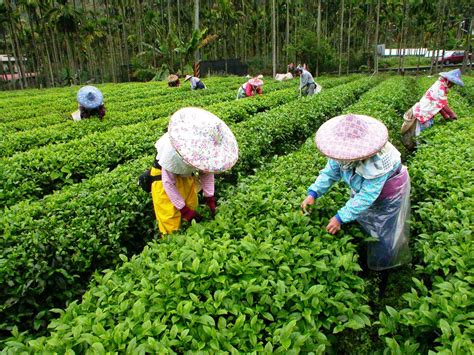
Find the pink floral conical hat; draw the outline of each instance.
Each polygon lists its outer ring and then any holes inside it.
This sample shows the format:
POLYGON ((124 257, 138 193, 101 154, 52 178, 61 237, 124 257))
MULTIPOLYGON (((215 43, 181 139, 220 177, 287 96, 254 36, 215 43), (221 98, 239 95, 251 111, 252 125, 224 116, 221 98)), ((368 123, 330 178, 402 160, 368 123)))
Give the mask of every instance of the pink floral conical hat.
POLYGON ((247 81, 253 86, 255 86, 260 87, 258 86, 263 86, 263 81, 260 79, 257 78, 253 78, 247 81))
POLYGON ((238 145, 234 135, 230 129, 223 121, 213 114, 200 108, 188 107, 179 110, 172 115, 168 128, 170 139, 173 146, 186 163, 203 172, 222 172, 230 169, 236 162, 238 158, 238 145))
POLYGON ((388 140, 388 131, 385 125, 374 118, 364 115, 350 114, 335 117, 325 122, 318 130, 315 137, 317 148, 326 156, 333 159, 348 161, 362 160, 370 157, 379 152, 388 140))

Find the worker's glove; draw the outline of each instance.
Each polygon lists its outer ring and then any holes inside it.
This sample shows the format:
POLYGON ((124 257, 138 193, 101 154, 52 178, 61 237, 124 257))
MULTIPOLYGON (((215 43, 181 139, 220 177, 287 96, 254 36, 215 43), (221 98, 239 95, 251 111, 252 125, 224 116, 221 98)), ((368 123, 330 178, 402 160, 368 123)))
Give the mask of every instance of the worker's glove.
POLYGON ((205 198, 206 203, 210 209, 212 214, 214 215, 216 212, 216 202, 214 196, 210 196, 205 198))
POLYGON ((186 206, 185 206, 181 209, 180 210, 181 214, 182 218, 183 218, 189 222, 190 222, 193 220, 197 221, 195 222, 199 222, 202 220, 202 216, 198 213, 195 211, 191 209, 186 206))

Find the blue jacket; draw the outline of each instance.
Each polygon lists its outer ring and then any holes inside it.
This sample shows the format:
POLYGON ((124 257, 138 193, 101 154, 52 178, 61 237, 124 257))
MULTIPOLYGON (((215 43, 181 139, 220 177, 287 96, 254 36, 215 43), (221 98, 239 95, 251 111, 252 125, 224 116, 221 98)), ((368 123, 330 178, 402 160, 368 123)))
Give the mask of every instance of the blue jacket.
POLYGON ((379 196, 387 179, 398 169, 400 163, 395 165, 389 172, 379 177, 371 179, 366 179, 362 176, 356 173, 354 168, 344 170, 335 160, 329 159, 324 169, 320 171, 319 175, 315 182, 308 188, 308 194, 316 198, 321 197, 336 182, 342 179, 352 189, 354 194, 338 212, 335 216, 341 224, 356 220, 360 214, 368 209, 376 200, 379 196))

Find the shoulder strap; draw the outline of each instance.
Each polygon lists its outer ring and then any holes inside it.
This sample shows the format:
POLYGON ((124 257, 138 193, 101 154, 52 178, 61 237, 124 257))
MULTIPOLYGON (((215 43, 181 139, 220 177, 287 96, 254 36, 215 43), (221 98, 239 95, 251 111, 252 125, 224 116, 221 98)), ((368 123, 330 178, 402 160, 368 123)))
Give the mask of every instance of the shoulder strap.
POLYGON ((150 178, 151 182, 160 181, 162 180, 162 176, 160 175, 156 175, 158 176, 150 176, 150 178))

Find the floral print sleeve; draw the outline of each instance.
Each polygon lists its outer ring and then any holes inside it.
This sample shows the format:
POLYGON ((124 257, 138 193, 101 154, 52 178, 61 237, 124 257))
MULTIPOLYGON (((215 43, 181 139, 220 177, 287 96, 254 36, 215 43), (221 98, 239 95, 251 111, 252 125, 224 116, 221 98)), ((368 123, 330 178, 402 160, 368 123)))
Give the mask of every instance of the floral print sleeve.
POLYGON ((413 114, 422 124, 428 121, 442 109, 448 102, 447 98, 448 88, 447 83, 447 79, 443 78, 440 78, 432 85, 421 99, 413 107, 413 114))
POLYGON ((308 194, 314 197, 319 197, 323 195, 333 184, 341 179, 341 170, 339 164, 334 161, 329 159, 324 169, 320 171, 319 175, 315 182, 310 186, 308 190, 308 194))
POLYGON ((342 222, 345 223, 350 222, 356 220, 359 215, 363 212, 367 210, 375 201, 379 196, 386 181, 389 175, 390 174, 386 174, 382 176, 377 178, 363 180, 362 187, 359 192, 354 195, 338 212, 338 215, 342 222))

